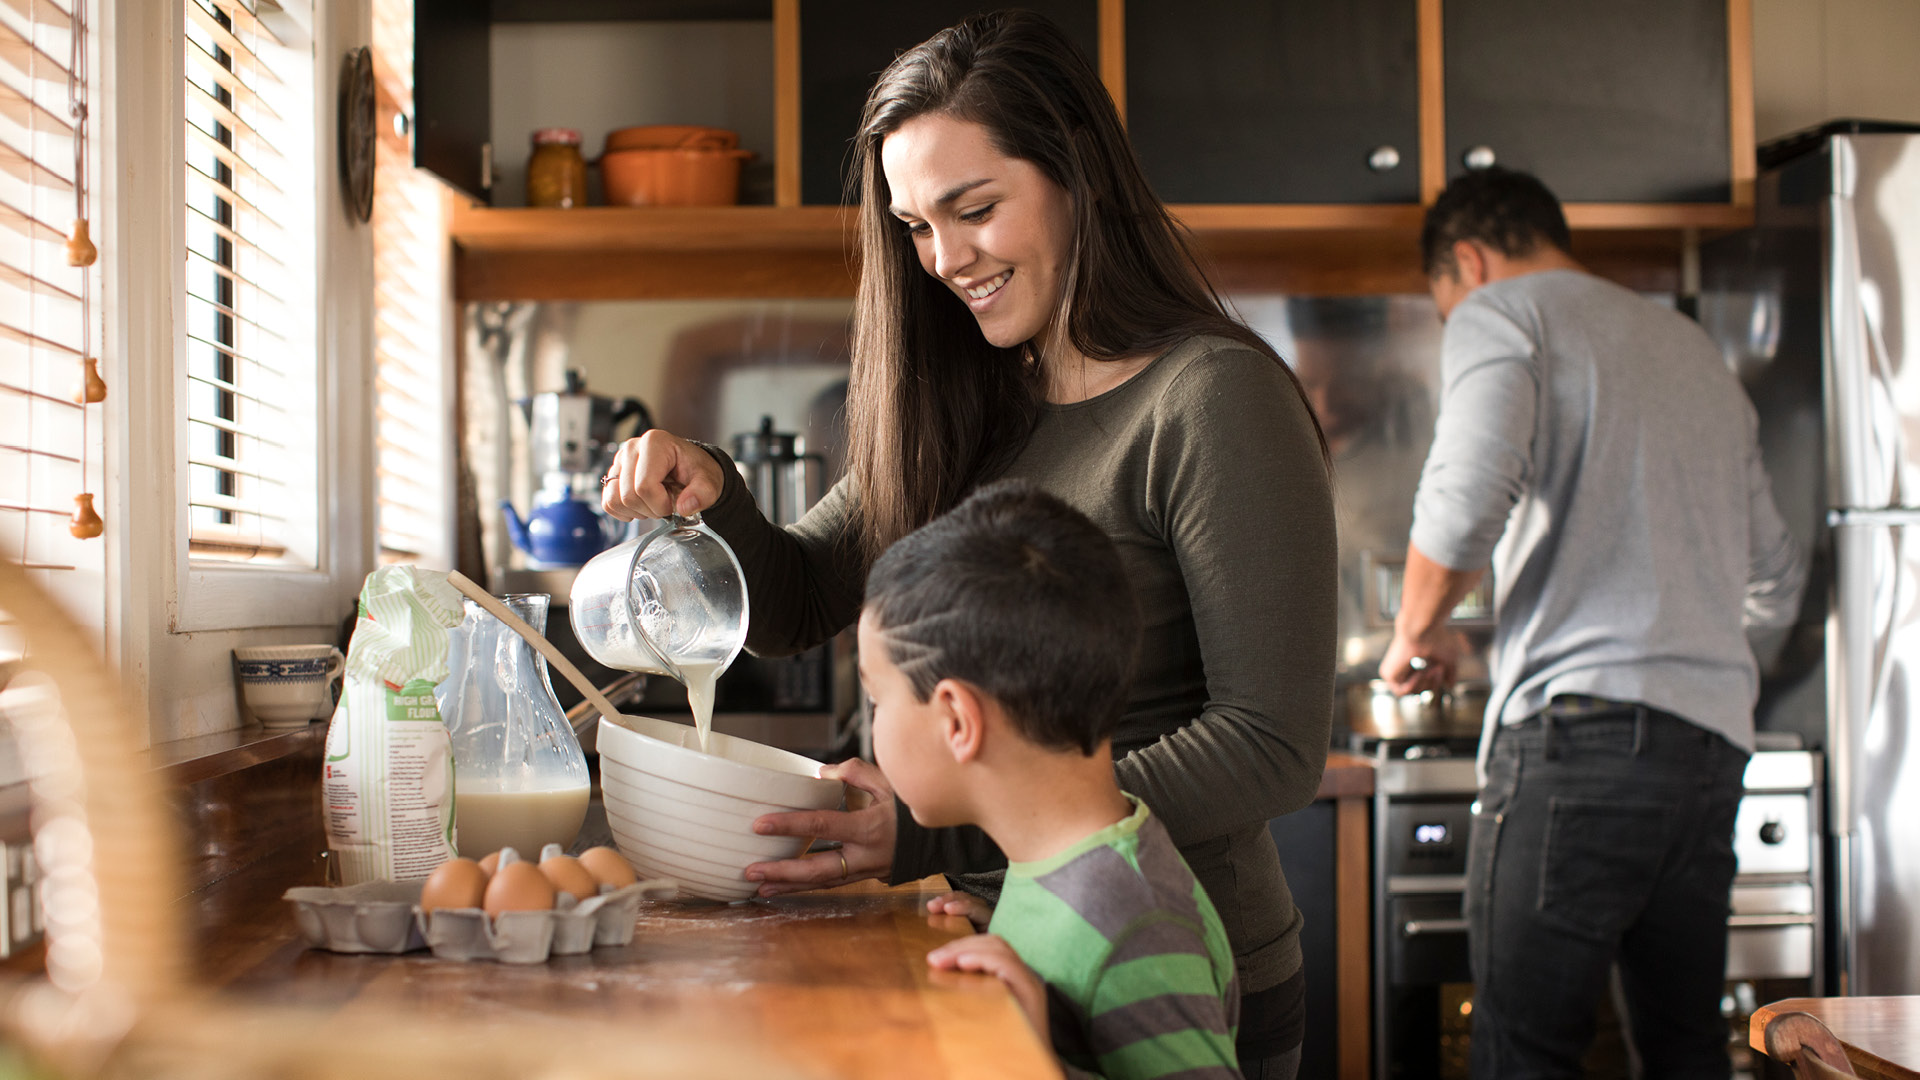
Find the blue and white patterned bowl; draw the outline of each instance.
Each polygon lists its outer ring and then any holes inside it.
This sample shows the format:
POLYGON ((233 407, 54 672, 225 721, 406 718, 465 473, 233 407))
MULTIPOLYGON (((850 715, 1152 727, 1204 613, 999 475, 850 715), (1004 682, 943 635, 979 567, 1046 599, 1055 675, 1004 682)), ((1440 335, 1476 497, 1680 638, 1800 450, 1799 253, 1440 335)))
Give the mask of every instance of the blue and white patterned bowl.
POLYGON ((336 647, 324 644, 242 647, 233 650, 235 673, 246 706, 264 726, 295 726, 329 715, 335 703, 334 683, 344 668, 344 657, 336 647))

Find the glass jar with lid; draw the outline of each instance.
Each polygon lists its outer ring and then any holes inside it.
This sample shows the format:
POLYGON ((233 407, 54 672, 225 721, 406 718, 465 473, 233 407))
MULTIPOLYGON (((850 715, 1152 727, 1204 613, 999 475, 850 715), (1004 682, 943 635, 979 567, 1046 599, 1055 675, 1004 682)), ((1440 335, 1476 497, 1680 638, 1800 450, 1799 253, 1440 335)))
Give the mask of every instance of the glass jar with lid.
POLYGON ((577 129, 547 128, 535 131, 532 137, 533 149, 527 168, 527 206, 570 208, 586 206, 587 166, 580 151, 581 135, 577 129))

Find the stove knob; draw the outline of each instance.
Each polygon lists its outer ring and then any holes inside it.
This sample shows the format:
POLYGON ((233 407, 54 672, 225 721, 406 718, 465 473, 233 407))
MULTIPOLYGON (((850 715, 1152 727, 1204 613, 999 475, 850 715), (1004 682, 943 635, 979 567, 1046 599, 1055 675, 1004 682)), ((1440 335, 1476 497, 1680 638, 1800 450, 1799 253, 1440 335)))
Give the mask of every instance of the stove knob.
POLYGON ((1777 845, 1785 841, 1787 833, 1785 827, 1778 820, 1769 820, 1762 825, 1758 832, 1758 836, 1762 843, 1770 845, 1777 845))

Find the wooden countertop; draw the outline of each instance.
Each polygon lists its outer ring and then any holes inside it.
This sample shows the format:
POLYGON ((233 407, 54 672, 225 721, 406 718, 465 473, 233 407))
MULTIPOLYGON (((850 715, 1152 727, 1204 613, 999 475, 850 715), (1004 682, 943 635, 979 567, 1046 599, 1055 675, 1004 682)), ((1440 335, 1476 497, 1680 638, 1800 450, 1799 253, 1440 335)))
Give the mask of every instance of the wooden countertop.
POLYGON ((1765 1054, 1765 1028, 1775 1017, 1792 1012, 1805 1012, 1819 1019, 1845 1047, 1850 1061, 1857 1073, 1868 1080, 1920 1080, 1920 995, 1889 997, 1825 998, 1786 999, 1763 1006, 1753 1014, 1750 1024, 1749 1045, 1765 1054))
POLYGON ((285 886, 318 880, 319 860, 288 854, 201 891, 191 899, 203 981, 252 1003, 301 1005, 363 1016, 403 1008, 437 1019, 487 1023, 572 1025, 587 1021, 663 1023, 717 1045, 757 1051, 809 1073, 837 1077, 917 1076, 934 1078, 1059 1077, 1059 1070, 1004 988, 992 977, 929 972, 924 953, 969 929, 964 919, 941 917, 937 927, 918 908, 942 879, 889 889, 872 883, 739 905, 653 903, 643 905, 633 943, 529 966, 439 960, 424 952, 395 956, 338 955, 306 948, 280 895, 285 886))
MULTIPOLYGON (((198 889, 182 904, 193 931, 200 981, 248 1002, 313 1007, 345 1019, 409 1009, 433 1018, 476 1023, 550 1021, 557 1027, 602 1021, 669 1026, 702 1042, 760 1052, 805 1071, 852 1078, 898 1076, 905 1061, 917 1077, 1057 1077, 1054 1061, 998 981, 928 971, 923 955, 938 944, 969 931, 963 919, 932 926, 918 908, 940 879, 889 890, 871 883, 738 906, 645 904, 631 945, 529 966, 441 961, 424 952, 395 957, 337 955, 306 948, 280 895, 291 885, 320 883, 325 875, 317 839, 307 838, 198 889)), ((1337 750, 1330 754, 1317 797, 1340 801, 1342 808, 1373 793, 1373 761, 1337 750)), ((1351 823, 1364 887, 1364 810, 1351 823)), ((1363 1035, 1365 979, 1356 977, 1358 1028, 1363 1035)), ((156 753, 153 766, 177 773, 183 765, 156 753)), ((314 739, 323 725, 285 737, 287 743, 314 739)), ((1357 1048, 1342 1054, 1364 1072, 1366 1056, 1357 1048)), ((1364 968, 1364 923, 1355 923, 1362 933, 1355 963, 1364 968)), ((250 755, 258 748, 238 745, 218 751, 250 755)))
POLYGON ((318 721, 291 727, 268 728, 254 725, 152 745, 145 753, 147 767, 160 773, 164 783, 183 785, 230 774, 260 764, 299 754, 313 747, 324 745, 328 724, 318 721))
POLYGON ((1369 757, 1335 749, 1329 753, 1316 798, 1321 799, 1372 796, 1374 789, 1374 760, 1369 757))

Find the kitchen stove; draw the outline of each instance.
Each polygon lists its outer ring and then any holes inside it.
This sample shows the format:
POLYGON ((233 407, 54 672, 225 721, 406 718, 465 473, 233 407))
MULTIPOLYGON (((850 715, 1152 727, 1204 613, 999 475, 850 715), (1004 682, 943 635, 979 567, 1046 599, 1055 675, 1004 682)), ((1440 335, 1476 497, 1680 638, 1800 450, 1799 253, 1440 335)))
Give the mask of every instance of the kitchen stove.
MULTIPOLYGON (((1478 790, 1474 767, 1478 739, 1387 739, 1353 736, 1349 748, 1374 759, 1376 772, 1373 811, 1373 970, 1375 1074, 1381 1080, 1466 1080, 1471 1032, 1472 991, 1463 903, 1471 809, 1478 790)), ((1732 893, 1729 935, 1727 1011, 1736 1076, 1754 1069, 1745 1047, 1745 1022, 1756 1001, 1820 993, 1822 896, 1819 836, 1821 755, 1770 741, 1766 735, 1749 765, 1734 832, 1738 869, 1732 893)), ((1623 1049, 1609 1014, 1600 1025, 1602 1044, 1588 1064, 1611 1055, 1622 1068, 1602 1067, 1600 1073, 1624 1072, 1623 1049)))

